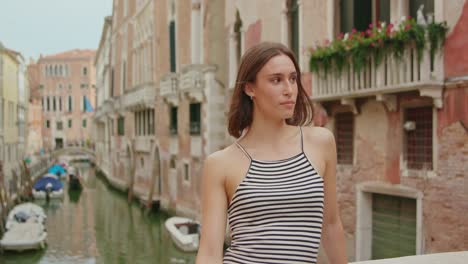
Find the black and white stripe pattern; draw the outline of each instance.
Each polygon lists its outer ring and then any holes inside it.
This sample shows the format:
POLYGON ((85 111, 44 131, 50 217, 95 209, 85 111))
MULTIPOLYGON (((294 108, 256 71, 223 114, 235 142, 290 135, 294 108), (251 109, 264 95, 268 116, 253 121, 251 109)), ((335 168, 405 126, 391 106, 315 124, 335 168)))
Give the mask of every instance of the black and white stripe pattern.
POLYGON ((303 152, 291 158, 277 161, 260 161, 251 158, 240 145, 239 146, 251 160, 247 174, 236 190, 228 209, 228 217, 231 233, 231 245, 226 251, 223 263, 315 263, 320 243, 322 224, 324 200, 323 180, 313 167, 303 152))

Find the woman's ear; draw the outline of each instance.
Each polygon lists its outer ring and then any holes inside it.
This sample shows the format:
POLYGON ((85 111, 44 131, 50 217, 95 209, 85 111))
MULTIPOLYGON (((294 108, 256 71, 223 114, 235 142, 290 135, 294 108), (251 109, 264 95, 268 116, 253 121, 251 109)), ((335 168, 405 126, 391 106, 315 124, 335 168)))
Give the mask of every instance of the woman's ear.
POLYGON ((244 88, 244 91, 247 96, 251 97, 255 97, 254 88, 253 90, 252 84, 248 83, 247 83, 244 88))

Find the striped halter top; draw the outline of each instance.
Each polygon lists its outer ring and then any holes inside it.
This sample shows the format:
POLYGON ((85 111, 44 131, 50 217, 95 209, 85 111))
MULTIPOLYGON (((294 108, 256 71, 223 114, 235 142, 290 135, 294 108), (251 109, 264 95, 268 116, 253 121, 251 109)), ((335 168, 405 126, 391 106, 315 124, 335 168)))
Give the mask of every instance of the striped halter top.
POLYGON ((253 159, 237 141, 236 144, 250 160, 250 165, 245 177, 236 190, 228 207, 228 219, 231 236, 231 245, 225 252, 223 264, 236 263, 316 263, 320 243, 324 203, 323 179, 314 168, 306 156, 303 149, 303 137, 301 128, 301 153, 286 159, 271 161, 262 161, 253 159))

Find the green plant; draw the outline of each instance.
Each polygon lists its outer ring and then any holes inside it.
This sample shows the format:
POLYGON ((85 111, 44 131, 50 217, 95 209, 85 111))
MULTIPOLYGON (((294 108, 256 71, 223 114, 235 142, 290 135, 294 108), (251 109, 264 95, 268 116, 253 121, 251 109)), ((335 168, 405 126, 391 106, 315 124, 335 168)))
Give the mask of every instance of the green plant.
POLYGON ((377 25, 371 24, 366 31, 359 32, 354 29, 351 33, 345 35, 342 33, 332 42, 326 41, 324 45, 319 46, 315 49, 311 50, 310 67, 311 71, 318 74, 322 73, 326 75, 331 71, 335 73, 340 74, 346 66, 351 65, 355 73, 361 72, 368 63, 373 59, 372 63, 376 66, 380 65, 384 57, 390 55, 400 61, 405 55, 405 51, 408 46, 414 47, 417 53, 417 58, 419 62, 422 60, 423 52, 426 47, 426 35, 429 41, 430 47, 431 61, 433 61, 436 51, 443 46, 445 38, 448 28, 446 23, 431 23, 427 27, 417 24, 414 19, 408 18, 400 23, 396 29, 393 24, 378 23, 377 25))

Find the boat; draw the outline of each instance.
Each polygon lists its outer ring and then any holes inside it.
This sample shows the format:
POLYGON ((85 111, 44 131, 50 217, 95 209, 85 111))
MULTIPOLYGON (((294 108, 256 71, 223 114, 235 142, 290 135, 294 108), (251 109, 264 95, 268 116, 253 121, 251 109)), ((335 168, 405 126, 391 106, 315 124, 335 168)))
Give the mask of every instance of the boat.
POLYGON ((55 164, 48 169, 47 173, 50 174, 54 174, 60 177, 66 177, 66 172, 64 167, 60 164, 55 164))
POLYGON ((82 186, 81 181, 80 174, 78 169, 75 169, 75 167, 69 166, 67 170, 68 177, 70 189, 80 189, 82 186))
POLYGON ((47 233, 42 223, 38 223, 31 221, 26 221, 25 223, 14 225, 9 230, 4 233, 3 237, 0 241, 0 246, 2 250, 23 251, 27 250, 40 249, 44 249, 46 244, 47 233))
POLYGON ((5 228, 8 230, 12 228, 15 225, 21 224, 27 222, 34 222, 38 223, 45 224, 47 217, 43 209, 39 206, 35 204, 27 202, 29 203, 19 204, 12 209, 9 213, 6 222, 5 228))
POLYGON ((176 246, 183 251, 188 252, 194 252, 198 250, 199 243, 200 229, 200 223, 191 219, 182 217, 169 217, 165 222, 165 226, 176 246))
POLYGON ((33 196, 35 199, 56 198, 62 198, 63 196, 63 184, 58 178, 55 174, 47 173, 47 174, 43 176, 39 179, 37 181, 34 185, 33 188, 33 196))

